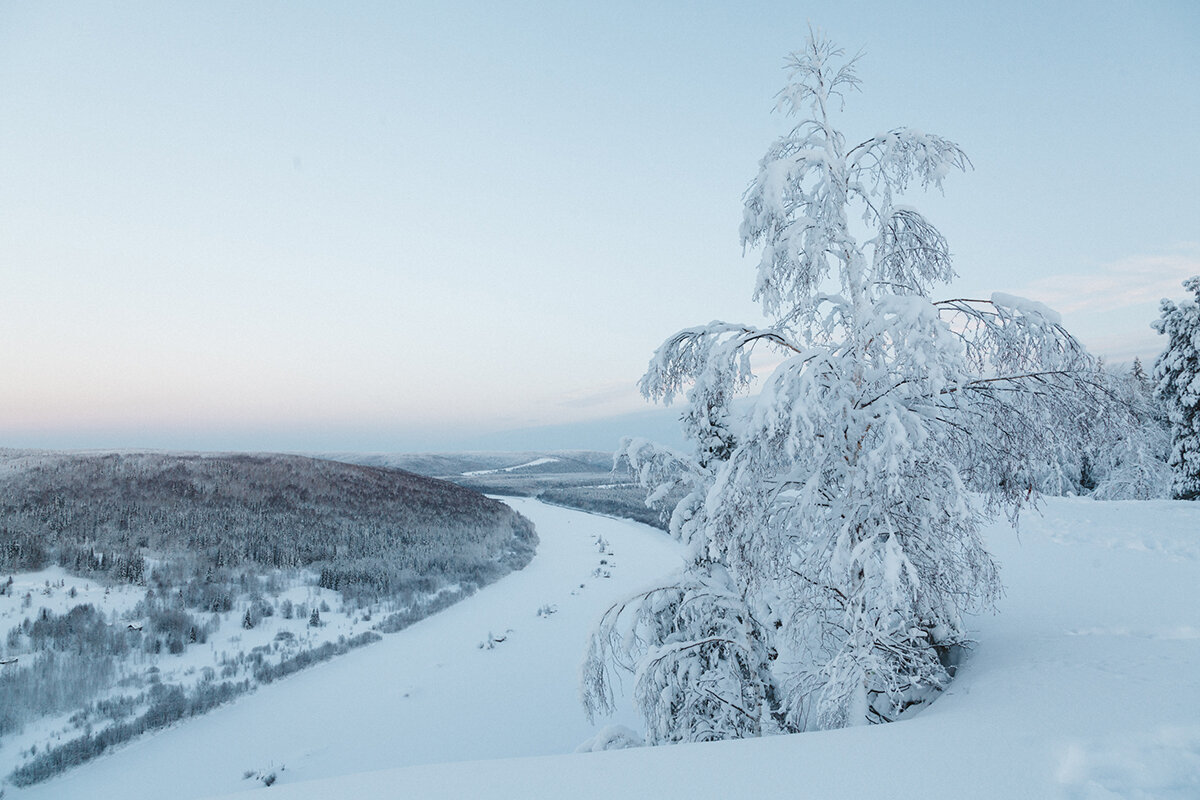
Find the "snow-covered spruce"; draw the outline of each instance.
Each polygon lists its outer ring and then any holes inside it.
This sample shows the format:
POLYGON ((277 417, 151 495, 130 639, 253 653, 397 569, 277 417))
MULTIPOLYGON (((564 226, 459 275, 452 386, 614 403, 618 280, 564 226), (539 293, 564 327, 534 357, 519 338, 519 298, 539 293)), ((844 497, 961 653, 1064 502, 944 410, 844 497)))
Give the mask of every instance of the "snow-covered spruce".
POLYGON ((1155 362, 1154 379, 1158 396, 1167 401, 1171 426, 1171 453, 1169 464, 1173 472, 1172 494, 1175 498, 1192 500, 1200 497, 1200 276, 1195 276, 1183 282, 1183 287, 1195 295, 1195 299, 1176 304, 1166 298, 1161 301, 1160 318, 1152 324, 1159 333, 1168 336, 1168 346, 1155 362))
POLYGON ((716 739, 889 721, 946 687, 956 650, 967 641, 964 612, 989 606, 1000 591, 997 567, 978 536, 983 518, 1003 510, 1013 519, 1036 495, 1037 479, 1064 448, 1079 447, 1113 398, 1095 364, 1044 305, 1007 295, 931 301, 929 291, 954 277, 946 240, 918 211, 895 201, 911 184, 940 188, 945 175, 970 165, 962 149, 947 139, 902 127, 849 147, 829 116, 858 83, 854 62, 820 36, 811 35, 804 50, 789 57, 791 83, 780 93, 780 107, 804 119, 770 148, 744 198, 743 244, 761 249, 754 296, 773 323, 765 327, 718 322, 677 332, 657 350, 640 385, 646 397, 668 403, 683 394, 690 404, 681 421, 695 451, 684 455, 631 439, 617 456, 627 459, 654 501, 683 491, 671 519, 671 532, 690 547, 690 564, 677 577, 607 610, 593 635, 582 670, 584 704, 592 714, 612 711, 614 669, 631 669, 649 743, 716 739), (750 355, 759 346, 782 358, 742 420, 731 409, 731 399, 754 379, 750 355))
POLYGON ((1166 403, 1154 395, 1152 382, 1145 372, 1139 359, 1135 359, 1128 372, 1108 374, 1114 398, 1125 413, 1116 417, 1115 423, 1102 429, 1083 458, 1076 456, 1081 482, 1091 476, 1095 483, 1091 496, 1097 500, 1135 500, 1164 499, 1171 496, 1171 471, 1168 464, 1171 449, 1169 416, 1166 403))
POLYGON ((1171 496, 1171 471, 1168 465, 1170 450, 1170 427, 1166 404, 1154 395, 1152 383, 1137 358, 1130 368, 1115 370, 1106 367, 1100 375, 1106 380, 1114 412, 1106 418, 1093 421, 1091 434, 1086 442, 1064 441, 1052 462, 1042 465, 1034 481, 1037 491, 1043 495, 1060 496, 1090 495, 1095 500, 1135 500, 1164 499, 1171 496))

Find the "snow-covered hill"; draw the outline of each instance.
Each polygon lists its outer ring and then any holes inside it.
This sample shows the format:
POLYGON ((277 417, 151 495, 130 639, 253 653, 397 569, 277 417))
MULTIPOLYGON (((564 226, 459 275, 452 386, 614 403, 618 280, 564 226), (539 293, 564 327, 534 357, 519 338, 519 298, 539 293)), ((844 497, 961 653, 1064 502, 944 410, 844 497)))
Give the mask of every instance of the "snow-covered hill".
POLYGON ((379 642, 262 688, 230 705, 133 743, 48 782, 22 790, 9 786, 7 798, 170 798, 181 800, 263 786, 256 776, 276 774, 278 785, 389 767, 448 761, 568 753, 597 730, 586 721, 577 698, 577 673, 591 623, 611 601, 672 570, 678 563, 677 547, 664 533, 638 524, 565 510, 531 501, 512 500, 512 507, 529 511, 538 531, 546 530, 531 564, 443 611, 379 642))
POLYGON ((1200 786, 1200 504, 1160 501, 1104 504, 1086 499, 1048 499, 1042 516, 1028 514, 1019 536, 1002 523, 988 530, 989 543, 1003 565, 1008 592, 996 615, 976 619, 979 643, 949 692, 921 714, 897 724, 743 741, 570 755, 590 731, 575 698, 575 674, 588 624, 608 600, 671 569, 676 550, 660 533, 642 526, 519 500, 512 504, 536 523, 543 542, 532 564, 471 598, 383 642, 271 686, 230 706, 129 747, 39 787, 9 794, 14 798, 194 797, 262 790, 262 784, 242 773, 277 775, 271 797, 716 798, 816 797, 825 798, 1197 798, 1200 786), (610 562, 612 578, 593 577, 601 558, 610 562), (598 552, 595 536, 608 540, 611 557, 598 552), (501 642, 480 650, 489 633, 501 642), (543 605, 557 610, 539 618, 543 605))

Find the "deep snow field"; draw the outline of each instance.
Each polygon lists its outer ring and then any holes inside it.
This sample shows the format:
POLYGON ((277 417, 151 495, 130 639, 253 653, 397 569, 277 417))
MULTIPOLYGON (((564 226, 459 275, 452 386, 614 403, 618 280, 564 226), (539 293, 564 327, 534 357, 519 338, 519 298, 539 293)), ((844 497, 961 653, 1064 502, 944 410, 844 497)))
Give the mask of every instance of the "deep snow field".
POLYGON ((229 795, 292 798, 374 797, 767 798, 1200 798, 1200 504, 1168 501, 1116 502, 1051 498, 1023 518, 1019 535, 1001 521, 986 532, 1008 590, 996 614, 975 619, 978 644, 948 692, 921 714, 890 725, 731 742, 571 754, 600 727, 613 721, 637 728, 635 714, 589 726, 577 699, 577 671, 590 625, 608 603, 664 575, 679 563, 678 549, 663 533, 641 525, 516 499, 506 501, 536 524, 541 541, 534 562, 444 611, 374 644, 255 691, 223 708, 138 741, 26 791, 6 787, 9 798, 188 798, 229 795), (259 777, 277 778, 268 790, 259 777))

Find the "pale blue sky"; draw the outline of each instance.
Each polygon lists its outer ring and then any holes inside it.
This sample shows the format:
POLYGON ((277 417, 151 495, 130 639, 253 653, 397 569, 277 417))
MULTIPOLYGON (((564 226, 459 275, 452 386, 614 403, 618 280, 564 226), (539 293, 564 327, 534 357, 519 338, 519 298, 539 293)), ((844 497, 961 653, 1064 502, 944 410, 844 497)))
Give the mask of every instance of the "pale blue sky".
POLYGON ((1200 3, 531 3, 0 3, 0 445, 312 449, 433 449, 520 441, 510 430, 556 426, 529 440, 532 446, 611 446, 609 417, 644 408, 633 387, 655 345, 677 328, 718 318, 754 320, 751 264, 737 242, 741 194, 766 146, 788 123, 771 111, 785 53, 801 46, 810 21, 852 52, 862 49, 863 92, 850 98, 843 124, 852 140, 903 124, 941 133, 962 144, 976 168, 947 182, 945 196, 910 196, 944 230, 956 255, 962 294, 1001 290, 1045 300, 1097 352, 1119 362, 1160 348, 1149 326, 1159 298, 1200 269, 1200 3))

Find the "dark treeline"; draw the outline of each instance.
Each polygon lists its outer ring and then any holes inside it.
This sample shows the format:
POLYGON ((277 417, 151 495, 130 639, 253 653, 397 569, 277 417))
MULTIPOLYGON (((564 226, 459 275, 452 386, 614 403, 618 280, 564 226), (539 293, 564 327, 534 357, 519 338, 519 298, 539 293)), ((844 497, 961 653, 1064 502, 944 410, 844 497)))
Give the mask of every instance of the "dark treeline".
POLYGON ((634 520, 665 531, 669 529, 670 509, 669 501, 677 498, 672 495, 665 502, 649 508, 645 503, 646 493, 641 487, 634 485, 622 486, 562 486, 545 489, 538 497, 545 502, 585 511, 634 520))
POLYGON ((253 674, 258 683, 266 684, 287 676, 314 664, 329 660, 335 656, 344 654, 352 649, 368 645, 380 640, 382 636, 372 631, 367 631, 349 638, 341 638, 336 642, 326 642, 315 648, 302 651, 275 664, 266 663, 260 658, 254 663, 253 674))
POLYGON ((609 472, 598 473, 498 473, 479 476, 468 476, 452 479, 460 485, 477 492, 498 495, 536 498, 547 503, 589 512, 630 519, 664 530, 669 529, 670 499, 679 500, 674 496, 652 507, 646 505, 646 491, 633 482, 627 472, 609 472))
POLYGON ((313 567, 323 572, 322 584, 351 596, 374 598, 430 590, 450 580, 484 584, 530 560, 536 539, 530 524, 506 506, 454 485, 401 471, 286 455, 219 455, 7 453, 0 454, 9 468, 0 478, 0 572, 32 570, 56 563, 78 574, 102 574, 115 581, 138 582, 146 580, 146 556, 185 556, 194 595, 232 570, 313 567))
POLYGON ((646 491, 640 487, 625 464, 614 465, 613 453, 608 451, 524 451, 519 452, 395 454, 338 454, 338 458, 347 462, 392 467, 446 480, 480 493, 535 498, 553 504, 585 511, 631 519, 664 530, 668 529, 671 510, 682 495, 670 497, 653 507, 646 507, 646 491))

